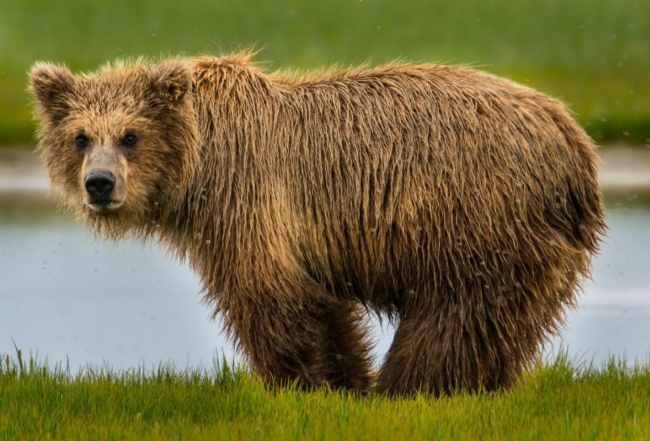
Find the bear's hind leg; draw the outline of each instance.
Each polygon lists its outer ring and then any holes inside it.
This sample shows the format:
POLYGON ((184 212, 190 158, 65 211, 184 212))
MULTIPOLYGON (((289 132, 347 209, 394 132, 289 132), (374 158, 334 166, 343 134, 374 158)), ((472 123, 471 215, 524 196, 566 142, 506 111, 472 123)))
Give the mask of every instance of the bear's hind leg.
POLYGON ((494 325, 479 308, 463 311, 451 302, 445 305, 439 305, 434 309, 425 307, 409 314, 402 314, 394 339, 377 382, 377 392, 398 395, 407 395, 419 391, 436 395, 450 394, 459 389, 475 391, 481 388, 487 391, 510 387, 523 370, 523 359, 516 346, 510 347, 513 335, 506 335, 503 327, 494 325))

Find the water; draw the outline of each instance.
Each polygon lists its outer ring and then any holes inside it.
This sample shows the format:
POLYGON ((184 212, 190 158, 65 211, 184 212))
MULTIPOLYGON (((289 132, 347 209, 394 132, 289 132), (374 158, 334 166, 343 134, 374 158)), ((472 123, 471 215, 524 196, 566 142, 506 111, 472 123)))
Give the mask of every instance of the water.
MULTIPOLYGON (((39 211, 40 202, 27 204, 22 199, 19 203, 8 201, 0 202, 0 353, 15 354, 14 343, 26 355, 36 355, 38 360, 69 365, 73 372, 88 364, 123 369, 144 366, 148 368, 170 362, 181 368, 211 365, 216 354, 232 360, 240 360, 220 330, 219 319, 212 321, 209 309, 201 303, 200 284, 189 268, 164 255, 155 245, 125 241, 115 244, 97 239, 67 215, 53 214, 51 206, 39 211)), ((650 353, 650 252, 650 207, 640 204, 630 205, 612 202, 609 207, 609 235, 594 265, 594 280, 587 282, 578 310, 569 314, 566 328, 561 339, 555 339, 549 352, 556 351, 562 345, 575 358, 588 362, 600 363, 611 355, 646 362, 650 353)), ((378 343, 374 351, 379 362, 391 343, 392 329, 380 329, 375 320, 374 330, 378 343)))

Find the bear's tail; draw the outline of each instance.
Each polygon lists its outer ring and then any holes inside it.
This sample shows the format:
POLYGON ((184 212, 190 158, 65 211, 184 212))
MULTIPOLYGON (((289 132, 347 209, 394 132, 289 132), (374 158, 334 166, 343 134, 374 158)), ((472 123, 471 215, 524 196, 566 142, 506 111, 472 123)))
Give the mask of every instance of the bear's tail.
POLYGON ((593 141, 573 119, 563 111, 564 115, 554 115, 555 123, 565 138, 567 147, 573 151, 577 161, 574 168, 575 172, 567 176, 567 206, 573 239, 583 246, 588 252, 593 254, 598 252, 600 246, 601 236, 605 234, 606 228, 604 204, 599 187, 598 174, 598 168, 600 160, 596 152, 596 147, 593 141))

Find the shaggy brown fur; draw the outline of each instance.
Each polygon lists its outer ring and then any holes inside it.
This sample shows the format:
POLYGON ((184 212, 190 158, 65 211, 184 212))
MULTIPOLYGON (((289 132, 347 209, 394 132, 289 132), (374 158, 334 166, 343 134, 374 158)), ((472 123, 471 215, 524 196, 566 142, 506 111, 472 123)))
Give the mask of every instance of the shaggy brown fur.
POLYGON ((591 257, 605 228, 593 144, 557 100, 495 76, 459 67, 399 64, 311 74, 266 73, 250 62, 248 53, 218 58, 174 59, 155 64, 144 61, 110 64, 96 73, 74 76, 64 67, 38 63, 29 73, 40 120, 40 147, 54 186, 62 190, 65 203, 78 211, 99 232, 115 239, 130 231, 144 238, 152 236, 189 261, 204 283, 206 300, 224 315, 226 326, 256 372, 266 379, 366 390, 373 384, 363 308, 389 315, 399 326, 375 386, 378 391, 403 395, 417 390, 446 394, 457 388, 493 390, 511 386, 536 357, 542 343, 561 326, 565 310, 574 304, 581 279, 589 275, 591 257), (114 184, 107 197, 88 185, 90 172, 112 173, 114 184))

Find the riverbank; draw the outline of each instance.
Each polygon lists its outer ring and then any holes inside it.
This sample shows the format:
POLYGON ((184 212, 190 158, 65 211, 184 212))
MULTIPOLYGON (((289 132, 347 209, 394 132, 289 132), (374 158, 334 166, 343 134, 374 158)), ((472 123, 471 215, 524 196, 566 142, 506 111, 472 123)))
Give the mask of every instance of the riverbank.
POLYGON ((217 365, 213 369, 182 371, 163 365, 148 373, 144 368, 115 373, 108 368, 89 369, 75 376, 60 368, 44 366, 32 360, 18 363, 7 355, 0 364, 0 400, 3 404, 3 414, 0 418, 0 439, 187 439, 198 440, 263 439, 267 440, 362 439, 400 440, 405 439, 455 439, 459 440, 546 439, 581 440, 586 439, 648 439, 650 434, 649 367, 643 364, 631 369, 613 361, 598 369, 593 366, 577 366, 561 355, 524 375, 522 381, 507 392, 469 394, 464 392, 437 400, 423 395, 408 399, 356 395, 322 389, 304 393, 295 387, 267 388, 246 370, 217 365))
MULTIPOLYGON (((650 147, 621 144, 612 144, 601 148, 599 152, 601 158, 600 175, 601 188, 605 192, 620 193, 618 192, 650 191, 650 147)), ((46 170, 37 153, 32 149, 11 148, 9 149, 0 149, 0 195, 14 194, 12 195, 27 194, 34 196, 45 196, 49 189, 49 182, 46 170)))

